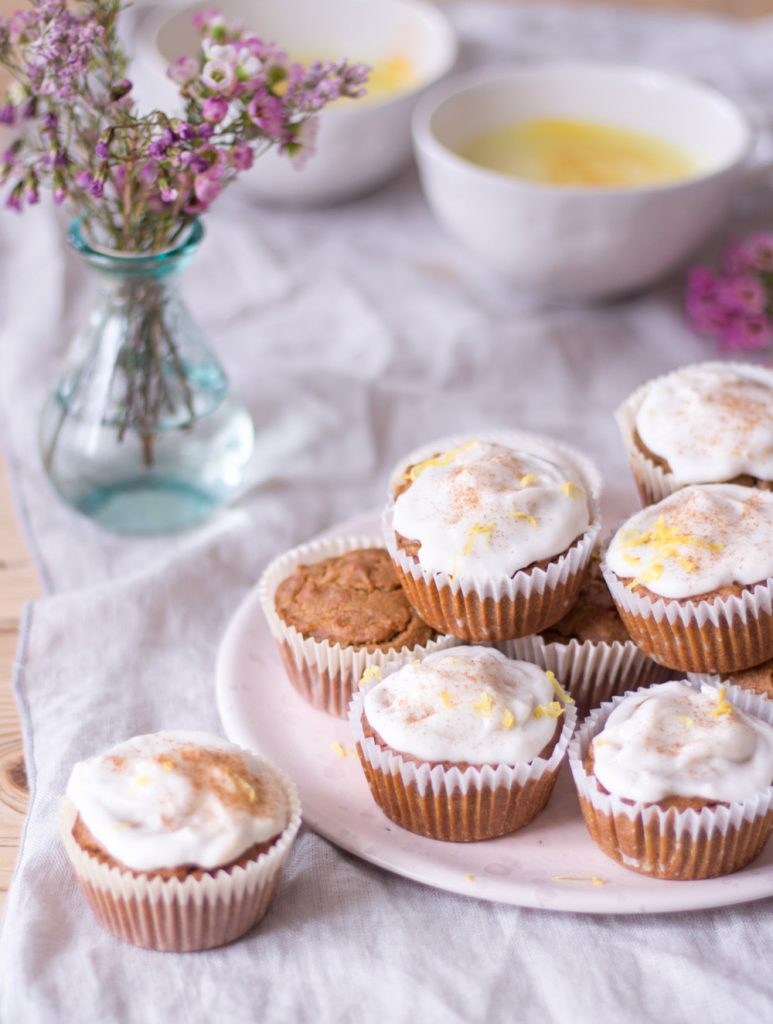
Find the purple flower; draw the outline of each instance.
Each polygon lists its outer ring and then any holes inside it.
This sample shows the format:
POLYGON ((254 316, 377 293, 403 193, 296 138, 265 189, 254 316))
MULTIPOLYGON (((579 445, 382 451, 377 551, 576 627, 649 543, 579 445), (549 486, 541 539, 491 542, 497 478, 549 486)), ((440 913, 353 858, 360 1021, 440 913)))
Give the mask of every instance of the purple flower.
POLYGON ((86 190, 90 190, 93 183, 93 179, 89 171, 81 170, 75 176, 75 184, 80 188, 86 190))
POLYGON ((218 178, 210 173, 205 174, 198 174, 194 180, 194 192, 197 200, 205 206, 210 205, 218 196, 222 190, 222 186, 218 178))
POLYGON ((198 135, 201 140, 205 141, 210 139, 214 133, 214 129, 212 125, 204 123, 198 126, 198 135))
POLYGON ((769 346, 773 340, 773 328, 768 320, 763 316, 738 316, 733 318, 723 331, 721 337, 722 347, 728 350, 740 350, 744 351, 753 350, 769 346))
POLYGON ((158 164, 153 160, 149 160, 140 168, 138 176, 141 182, 146 186, 151 186, 156 180, 158 173, 158 164))
POLYGON ((232 93, 236 82, 235 68, 232 64, 221 58, 216 58, 208 61, 203 68, 201 75, 201 81, 210 91, 228 96, 232 93))
POLYGON ((160 138, 153 141, 148 148, 149 156, 154 159, 163 159, 166 155, 169 145, 164 138, 160 138))
POLYGON ((105 139, 100 139, 95 146, 95 155, 102 160, 109 158, 110 151, 109 140, 105 139))
POLYGON ((755 315, 763 313, 767 304, 767 293, 759 278, 750 274, 734 277, 720 281, 717 290, 717 299, 720 305, 730 311, 735 311, 755 315))
POLYGON ((9 104, 0 106, 0 124, 12 126, 16 123, 17 112, 15 107, 9 104))
POLYGON ((714 296, 717 286, 717 278, 708 268, 701 266, 696 266, 690 270, 688 277, 688 295, 705 296, 714 296))
POLYGON ((773 271, 773 233, 759 233, 749 239, 746 244, 752 265, 760 270, 767 271, 773 271))
POLYGON ((222 121, 228 113, 229 107, 228 101, 222 97, 208 97, 205 101, 202 108, 202 115, 204 119, 212 124, 216 124, 222 121))
POLYGON ((284 109, 280 100, 265 89, 260 89, 253 97, 248 106, 247 112, 250 120, 268 136, 274 138, 282 137, 285 125, 284 109))
POLYGON ((184 86, 189 84, 197 78, 199 70, 198 63, 193 57, 181 57, 173 64, 167 68, 167 76, 177 83, 184 86))
POLYGON ((211 8, 204 11, 198 12, 194 14, 192 19, 194 27, 200 32, 221 27, 225 25, 225 20, 223 14, 217 9, 211 8))
POLYGON ((197 134, 195 128, 190 124, 186 122, 181 122, 176 125, 176 132, 180 140, 185 141, 189 141, 195 139, 197 134))
POLYGON ((102 198, 104 191, 104 181, 101 179, 94 179, 89 189, 90 194, 95 198, 102 198))
POLYGON ((37 181, 33 179, 28 184, 25 193, 26 202, 30 205, 35 205, 39 202, 40 196, 37 181))
POLYGON ((7 208, 20 212, 22 209, 22 192, 23 186, 20 182, 13 189, 7 199, 5 204, 7 208))
POLYGON ((234 147, 231 154, 231 164, 240 171, 244 171, 248 170, 252 167, 254 160, 254 154, 252 149, 247 143, 239 142, 234 147))
POLYGON ((730 322, 731 315, 728 311, 721 307, 713 296, 695 295, 688 295, 686 305, 686 312, 689 320, 694 328, 700 333, 711 336, 715 336, 723 332, 730 322))
POLYGON ((165 186, 160 189, 159 195, 163 203, 173 203, 179 198, 179 189, 169 186, 165 186))

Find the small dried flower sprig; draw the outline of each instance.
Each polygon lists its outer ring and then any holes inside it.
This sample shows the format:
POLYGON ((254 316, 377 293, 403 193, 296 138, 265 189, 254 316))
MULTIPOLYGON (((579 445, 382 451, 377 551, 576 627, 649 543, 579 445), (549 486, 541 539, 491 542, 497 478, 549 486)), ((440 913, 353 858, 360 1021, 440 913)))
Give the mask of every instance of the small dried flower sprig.
POLYGON ((697 266, 690 271, 686 297, 686 310, 689 321, 698 332, 717 340, 721 349, 728 352, 751 351, 766 348, 773 344, 773 233, 759 233, 741 242, 732 243, 723 254, 720 273, 715 273, 705 266, 697 266))
POLYGON ((0 109, 0 123, 19 126, 20 132, 0 160, 0 184, 10 185, 6 205, 16 210, 38 202, 42 187, 51 189, 55 203, 68 202, 94 242, 129 252, 155 251, 172 245, 192 218, 205 212, 218 195, 265 150, 275 145, 299 168, 313 151, 318 112, 335 98, 362 96, 368 72, 364 65, 315 62, 307 68, 291 62, 283 51, 211 10, 194 18, 202 39, 198 54, 180 59, 168 72, 179 88, 182 108, 180 117, 159 111, 141 114, 133 102, 127 59, 118 40, 116 28, 123 0, 81 0, 71 7, 62 0, 33 0, 31 9, 0 22, 0 60, 16 79, 0 109))

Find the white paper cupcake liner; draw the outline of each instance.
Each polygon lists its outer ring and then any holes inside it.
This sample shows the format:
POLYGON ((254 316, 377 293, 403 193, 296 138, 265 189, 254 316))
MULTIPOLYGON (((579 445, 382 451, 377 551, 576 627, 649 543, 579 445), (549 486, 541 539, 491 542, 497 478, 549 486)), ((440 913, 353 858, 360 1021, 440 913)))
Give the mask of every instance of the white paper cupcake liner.
POLYGON ((372 651, 306 637, 281 619, 276 610, 275 597, 278 586, 301 564, 311 564, 358 549, 384 546, 381 538, 342 537, 315 541, 297 547, 278 557, 267 567, 259 583, 259 597, 272 633, 278 644, 290 681, 303 698, 313 706, 334 716, 345 718, 353 692, 366 669, 372 667, 384 668, 387 664, 401 664, 441 649, 457 645, 460 641, 452 636, 442 635, 424 645, 417 645, 411 648, 372 651))
MULTIPOLYGON (((616 410, 615 416, 641 501, 644 506, 655 503, 687 485, 677 481, 673 473, 656 464, 642 451, 635 441, 636 419, 642 403, 650 387, 670 375, 662 375, 647 382, 630 395, 616 410)), ((731 362, 715 362, 701 364, 709 367, 727 369, 745 369, 744 364, 731 362)), ((708 480, 704 483, 716 482, 708 480)))
MULTIPOLYGON (((592 739, 602 731, 611 713, 625 696, 618 696, 592 712, 579 728, 569 745, 568 758, 586 824, 593 838, 603 851, 625 866, 642 873, 674 880, 687 880, 713 877, 739 870, 760 853, 773 827, 773 786, 742 801, 695 809, 679 810, 620 798, 602 791, 595 777, 587 773, 584 764, 592 739)), ((727 696, 733 705, 742 711, 773 724, 773 702, 737 687, 727 686, 727 696)), ((700 690, 701 681, 693 679, 686 684, 700 690)))
POLYGON ((371 737, 365 735, 362 725, 364 695, 379 682, 372 679, 353 696, 349 711, 349 723, 361 763, 376 802, 388 817, 403 828, 430 838, 459 842, 483 840, 510 833, 526 825, 542 811, 550 796, 575 726, 576 713, 572 705, 565 706, 560 736, 550 756, 512 765, 469 766, 463 770, 409 760, 398 752, 385 750, 371 737))
MULTIPOLYGON (((382 526, 386 544, 410 601, 424 620, 440 632, 454 635, 468 642, 493 642, 537 633, 555 623, 568 611, 576 597, 585 576, 600 528, 599 509, 601 477, 593 462, 569 446, 547 438, 522 432, 502 430, 476 433, 475 437, 481 440, 501 443, 558 462, 576 473, 589 495, 591 525, 575 542, 544 569, 519 570, 511 577, 488 579, 428 570, 398 547, 393 521, 394 501, 391 495, 382 517, 382 526)), ((425 445, 406 456, 392 472, 391 480, 398 478, 407 466, 431 457, 435 452, 458 446, 472 435, 454 435, 425 445)))
POLYGON ((702 673, 729 673, 757 665, 773 657, 773 579, 743 591, 740 596, 683 602, 660 598, 652 599, 627 587, 626 582, 602 564, 602 571, 615 604, 628 632, 644 653, 660 664, 679 671, 702 673))
POLYGON ((82 848, 71 834, 78 810, 68 797, 62 797, 59 816, 60 833, 67 853, 86 897, 99 922, 116 937, 137 946, 162 952, 193 952, 230 943, 254 927, 265 914, 278 886, 294 840, 301 823, 301 809, 297 791, 289 778, 276 769, 272 769, 280 778, 290 799, 290 821, 273 845, 244 867, 238 866, 195 877, 165 879, 131 872, 101 862, 82 848))
POLYGON ((633 641, 595 642, 588 640, 581 642, 574 638, 562 643, 556 641, 546 642, 539 634, 505 641, 495 646, 512 659, 529 661, 553 672, 575 701, 578 717, 584 717, 593 708, 615 696, 668 678, 670 671, 645 656, 633 641))

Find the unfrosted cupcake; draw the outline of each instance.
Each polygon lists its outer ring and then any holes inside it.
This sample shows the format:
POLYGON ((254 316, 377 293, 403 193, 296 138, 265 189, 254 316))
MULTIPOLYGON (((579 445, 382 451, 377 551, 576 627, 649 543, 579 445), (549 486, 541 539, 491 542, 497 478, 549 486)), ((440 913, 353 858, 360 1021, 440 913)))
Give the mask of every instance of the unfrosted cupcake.
POLYGON ((727 482, 770 489, 773 485, 773 370, 767 367, 738 363, 709 362, 685 367, 650 381, 628 398, 617 411, 616 416, 639 492, 644 504, 658 501, 679 488, 690 484, 727 482))
POLYGON ((669 681, 613 700, 592 713, 569 746, 569 760, 587 827, 601 849, 625 867, 660 878, 682 880, 709 878, 739 870, 759 855, 773 827, 773 703, 743 690, 669 681))
POLYGON ((86 897, 101 924, 119 938, 146 949, 182 952, 205 949, 231 942, 259 923, 274 895, 300 822, 300 804, 291 780, 262 759, 209 733, 173 731, 137 736, 74 766, 62 804, 60 822, 63 841, 86 897))
POLYGON ((408 457, 394 481, 392 494, 382 520, 388 548, 411 603, 434 628, 468 641, 497 641, 538 632, 558 621, 571 606, 583 581, 599 527, 597 509, 598 493, 596 472, 583 458, 563 445, 541 441, 539 447, 517 448, 513 444, 531 444, 528 435, 502 433, 432 444, 408 457))
POLYGON ((367 538, 337 538, 305 544, 278 557, 266 570, 259 584, 261 603, 293 686, 314 707, 340 717, 345 717, 352 692, 366 668, 398 662, 458 643, 454 638, 442 636, 424 622, 409 603, 387 551, 367 538))
POLYGON ((608 548, 603 568, 610 591, 631 637, 649 657, 670 668, 693 673, 723 673, 739 671, 773 658, 773 493, 731 484, 686 487, 631 517, 616 533, 608 548))
POLYGON ((505 641, 500 647, 509 657, 531 661, 555 673, 575 700, 578 716, 583 717, 592 709, 613 696, 666 678, 668 671, 646 656, 631 639, 614 603, 601 571, 599 551, 595 551, 591 560, 590 569, 570 610, 558 623, 536 635, 505 641))
POLYGON ((417 660, 382 678, 369 678, 351 702, 350 722, 360 759, 374 798, 386 815, 402 827, 427 837, 460 842, 488 839, 515 831, 538 815, 549 799, 574 725, 575 715, 571 700, 554 677, 533 664, 513 661, 494 649, 462 646, 417 660))

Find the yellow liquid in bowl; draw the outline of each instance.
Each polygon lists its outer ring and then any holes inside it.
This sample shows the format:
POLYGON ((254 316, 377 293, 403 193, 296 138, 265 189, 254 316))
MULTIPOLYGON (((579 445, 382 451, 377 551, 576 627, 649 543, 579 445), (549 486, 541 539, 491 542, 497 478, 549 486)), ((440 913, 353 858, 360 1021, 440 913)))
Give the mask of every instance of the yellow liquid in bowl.
POLYGON ((679 181, 692 176, 699 170, 698 163, 689 153, 658 138, 604 124, 563 119, 539 119, 505 124, 474 137, 457 151, 460 156, 485 168, 532 182, 549 185, 600 188, 644 186, 679 181))

